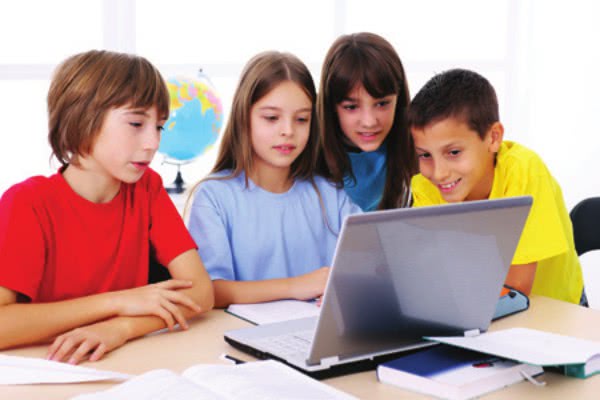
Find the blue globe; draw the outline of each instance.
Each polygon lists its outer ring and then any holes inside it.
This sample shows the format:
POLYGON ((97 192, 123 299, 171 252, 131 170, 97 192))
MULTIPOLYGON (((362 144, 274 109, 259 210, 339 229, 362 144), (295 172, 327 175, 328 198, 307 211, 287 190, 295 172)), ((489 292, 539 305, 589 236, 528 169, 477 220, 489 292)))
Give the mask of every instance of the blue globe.
POLYGON ((198 78, 182 77, 177 77, 166 80, 170 98, 170 114, 165 126, 158 151, 165 156, 165 162, 179 165, 189 163, 203 154, 215 144, 218 139, 223 119, 222 103, 206 76, 201 73, 198 78))

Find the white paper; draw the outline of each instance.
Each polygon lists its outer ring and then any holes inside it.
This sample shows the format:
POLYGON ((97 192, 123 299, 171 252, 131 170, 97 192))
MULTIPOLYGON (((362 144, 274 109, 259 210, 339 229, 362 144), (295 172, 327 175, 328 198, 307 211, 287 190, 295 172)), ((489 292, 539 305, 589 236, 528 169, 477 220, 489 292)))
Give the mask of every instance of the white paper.
POLYGON ((70 400, 128 400, 132 399, 141 400, 213 400, 222 399, 219 395, 195 384, 189 380, 169 370, 161 369, 151 371, 136 377, 124 383, 104 391, 87 394, 82 394, 74 397, 70 400))
POLYGON ((4 355, 0 355, 0 384, 8 385, 25 384, 60 383, 69 383, 112 380, 124 380, 129 379, 131 375, 116 372, 99 370, 44 359, 12 356, 4 355))
POLYGON ((313 379, 276 361, 270 360, 239 364, 234 366, 218 365, 199 365, 188 368, 182 375, 199 384, 209 385, 212 390, 227 399, 262 400, 272 399, 301 400, 309 399, 314 400, 349 400, 355 398, 330 386, 313 379))
POLYGON ((499 331, 485 333, 475 337, 426 337, 431 340, 515 360, 526 363, 543 366, 574 364, 584 363, 593 356, 600 353, 600 342, 585 340, 527 328, 513 328, 499 331))
POLYGON ((228 307, 227 311, 239 317, 259 325, 264 324, 285 321, 295 319, 318 316, 321 308, 317 306, 315 301, 283 300, 252 304, 233 304, 228 307))

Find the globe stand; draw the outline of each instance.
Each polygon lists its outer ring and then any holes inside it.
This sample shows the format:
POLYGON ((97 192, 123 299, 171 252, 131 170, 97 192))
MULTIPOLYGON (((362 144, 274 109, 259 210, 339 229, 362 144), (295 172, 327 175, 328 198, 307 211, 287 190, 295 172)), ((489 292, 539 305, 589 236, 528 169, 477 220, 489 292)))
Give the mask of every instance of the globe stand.
POLYGON ((180 165, 177 165, 177 172, 176 177, 172 184, 170 186, 166 186, 165 190, 169 193, 182 194, 185 190, 185 183, 182 177, 182 175, 180 169, 180 165))

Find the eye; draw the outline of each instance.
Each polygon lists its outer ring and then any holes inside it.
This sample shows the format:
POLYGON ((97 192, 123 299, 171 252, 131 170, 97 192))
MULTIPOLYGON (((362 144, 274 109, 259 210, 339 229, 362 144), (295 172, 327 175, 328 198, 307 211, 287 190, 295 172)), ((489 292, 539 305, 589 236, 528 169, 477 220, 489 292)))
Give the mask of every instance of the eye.
POLYGON ((342 104, 342 108, 345 110, 351 111, 356 110, 358 106, 356 104, 348 103, 346 104, 342 104))
POLYGON ((458 156, 461 152, 461 150, 453 149, 455 150, 451 150, 448 152, 450 156, 458 156))
POLYGON ((160 132, 164 131, 164 126, 162 125, 157 125, 157 130, 160 132))
POLYGON ((420 160, 430 159, 431 158, 431 154, 426 152, 422 153, 418 153, 417 155, 420 160))
POLYGON ((382 100, 376 103, 376 107, 383 108, 390 104, 391 103, 390 100, 385 99, 387 100, 382 100))
POLYGON ((278 116, 272 115, 267 115, 263 116, 264 119, 270 122, 274 122, 278 120, 278 116))
POLYGON ((134 127, 137 128, 141 127, 142 125, 142 123, 140 122, 130 122, 129 124, 134 127))
POLYGON ((310 118, 306 117, 298 117, 297 120, 299 123, 306 123, 310 121, 310 118))

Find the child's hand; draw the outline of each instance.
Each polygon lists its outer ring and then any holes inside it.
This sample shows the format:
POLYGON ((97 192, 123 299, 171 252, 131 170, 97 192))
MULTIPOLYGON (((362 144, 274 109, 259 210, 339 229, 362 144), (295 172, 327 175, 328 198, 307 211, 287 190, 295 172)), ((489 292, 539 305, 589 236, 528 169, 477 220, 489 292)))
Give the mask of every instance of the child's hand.
POLYGON ((54 341, 48 350, 47 359, 55 361, 67 361, 71 364, 76 364, 87 359, 91 361, 97 361, 105 354, 123 345, 127 340, 126 331, 114 325, 122 322, 113 319, 77 328, 58 336, 54 341))
POLYGON ((192 286, 192 282, 188 281, 171 279, 167 281, 132 289, 125 290, 111 293, 111 298, 117 310, 117 315, 124 316, 137 316, 152 315, 157 316, 164 320, 169 330, 173 330, 176 322, 185 330, 188 326, 186 320, 178 305, 184 306, 197 313, 202 312, 201 307, 185 294, 177 291, 179 289, 184 289, 192 286))
POLYGON ((327 280, 329 275, 330 267, 321 267, 321 268, 306 274, 293 278, 291 288, 291 294, 293 298, 300 300, 307 300, 319 297, 323 294, 327 280))

